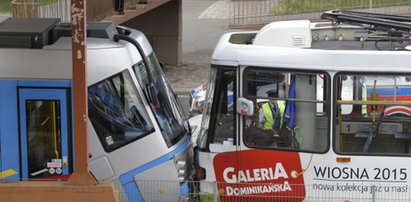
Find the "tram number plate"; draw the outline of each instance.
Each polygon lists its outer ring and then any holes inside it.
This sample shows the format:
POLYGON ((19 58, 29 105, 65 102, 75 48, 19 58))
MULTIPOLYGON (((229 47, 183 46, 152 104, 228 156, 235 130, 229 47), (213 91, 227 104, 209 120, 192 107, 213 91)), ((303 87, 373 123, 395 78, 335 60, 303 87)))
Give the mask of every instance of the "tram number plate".
MULTIPOLYGON (((342 130, 341 132, 345 134, 354 134, 358 132, 359 131, 372 131, 372 123, 368 122, 343 122, 342 125, 342 130)), ((380 134, 393 134, 397 133, 402 132, 402 124, 396 123, 381 123, 379 131, 380 134)))

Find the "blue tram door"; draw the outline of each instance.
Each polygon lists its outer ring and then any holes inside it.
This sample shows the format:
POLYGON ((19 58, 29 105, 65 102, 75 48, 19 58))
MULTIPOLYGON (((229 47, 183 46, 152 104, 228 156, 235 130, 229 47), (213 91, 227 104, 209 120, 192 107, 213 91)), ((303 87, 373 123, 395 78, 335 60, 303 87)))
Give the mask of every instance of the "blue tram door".
POLYGON ((42 178, 49 178, 54 179, 63 178, 71 172, 70 166, 71 150, 70 119, 69 112, 72 112, 69 108, 68 89, 25 88, 19 88, 20 139, 21 159, 21 176, 23 179, 42 178))

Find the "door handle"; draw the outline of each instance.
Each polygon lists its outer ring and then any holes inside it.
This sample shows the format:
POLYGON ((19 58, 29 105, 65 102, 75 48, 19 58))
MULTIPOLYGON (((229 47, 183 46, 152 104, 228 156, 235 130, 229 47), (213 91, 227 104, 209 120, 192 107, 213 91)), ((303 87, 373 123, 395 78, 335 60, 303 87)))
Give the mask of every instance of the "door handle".
POLYGON ((47 167, 46 169, 45 167, 44 169, 34 172, 29 175, 34 176, 36 176, 43 173, 48 171, 47 167))

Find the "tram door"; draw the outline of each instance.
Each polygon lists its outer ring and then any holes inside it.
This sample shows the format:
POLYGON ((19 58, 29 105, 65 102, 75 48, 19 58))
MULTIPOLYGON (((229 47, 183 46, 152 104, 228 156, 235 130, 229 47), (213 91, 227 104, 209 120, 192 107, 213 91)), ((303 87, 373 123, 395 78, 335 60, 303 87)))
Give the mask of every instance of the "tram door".
POLYGON ((69 173, 69 160, 71 156, 71 141, 68 139, 71 138, 69 109, 67 89, 24 88, 19 88, 19 95, 20 134, 21 164, 21 175, 23 179, 36 178, 59 178, 69 173))

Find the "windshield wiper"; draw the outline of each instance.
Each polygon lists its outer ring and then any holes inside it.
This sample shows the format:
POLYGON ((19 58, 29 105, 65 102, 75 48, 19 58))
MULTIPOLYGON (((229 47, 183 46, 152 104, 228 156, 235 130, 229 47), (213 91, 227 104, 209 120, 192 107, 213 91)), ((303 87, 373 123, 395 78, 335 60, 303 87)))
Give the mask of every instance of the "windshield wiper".
POLYGON ((174 99, 178 106, 177 105, 178 109, 177 110, 181 112, 179 113, 183 113, 182 115, 180 114, 181 117, 184 118, 184 122, 188 125, 187 126, 186 130, 188 130, 190 134, 190 137, 195 129, 193 130, 189 122, 187 117, 185 117, 184 113, 184 109, 181 103, 181 102, 176 101, 178 100, 178 96, 170 86, 169 84, 168 88, 172 91, 171 92, 174 97, 174 99))
POLYGON ((368 153, 371 146, 372 142, 374 139, 379 133, 380 128, 382 120, 384 116, 386 105, 384 105, 379 117, 377 123, 373 122, 372 126, 371 131, 358 131, 355 135, 355 137, 360 137, 367 138, 367 139, 364 145, 363 150, 364 153, 368 153))
POLYGON ((160 104, 156 95, 157 94, 156 87, 155 87, 152 73, 148 67, 149 61, 148 57, 145 54, 142 47, 141 46, 135 39, 126 35, 119 34, 115 34, 113 37, 114 41, 117 42, 121 40, 123 40, 129 42, 134 45, 140 54, 142 58, 144 65, 146 69, 148 79, 149 83, 146 87, 145 91, 147 92, 146 94, 150 102, 153 106, 157 106, 160 104))

